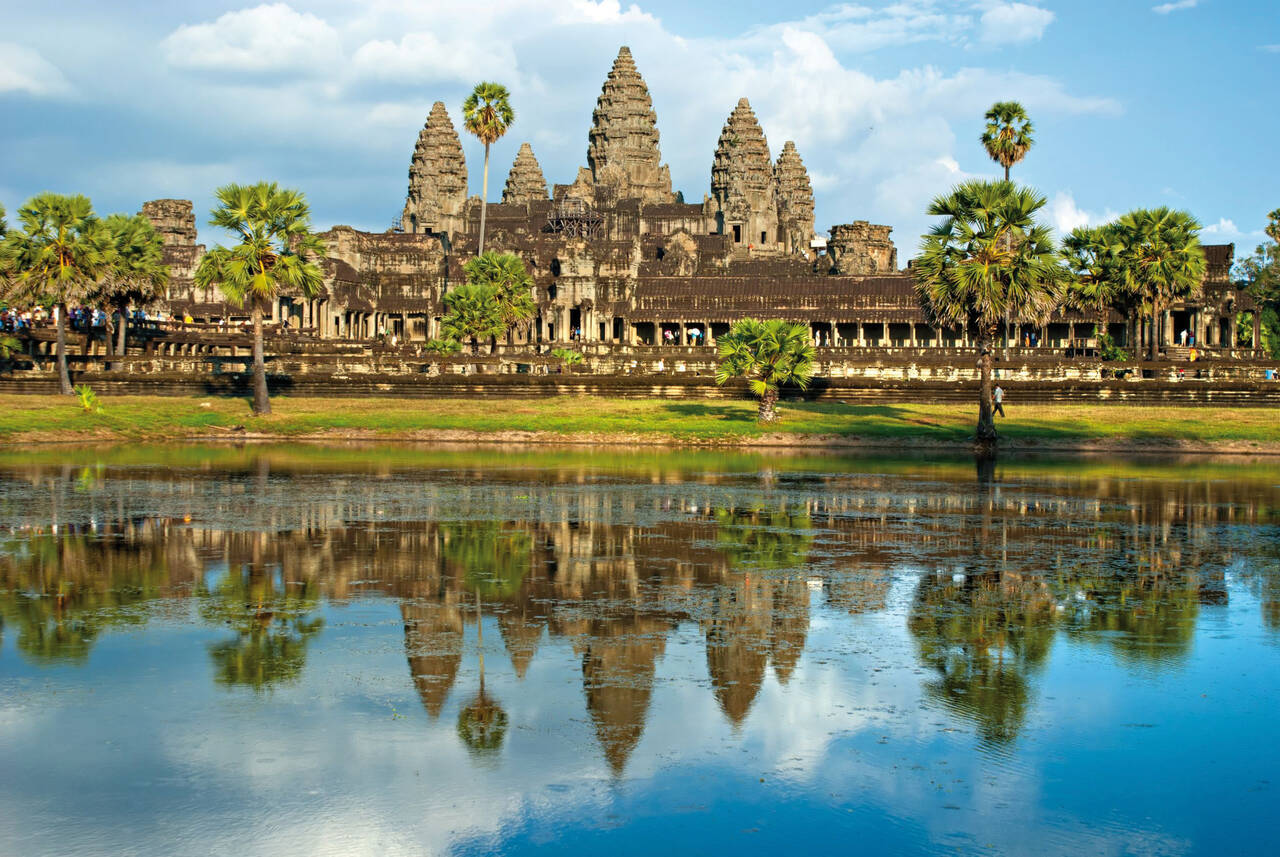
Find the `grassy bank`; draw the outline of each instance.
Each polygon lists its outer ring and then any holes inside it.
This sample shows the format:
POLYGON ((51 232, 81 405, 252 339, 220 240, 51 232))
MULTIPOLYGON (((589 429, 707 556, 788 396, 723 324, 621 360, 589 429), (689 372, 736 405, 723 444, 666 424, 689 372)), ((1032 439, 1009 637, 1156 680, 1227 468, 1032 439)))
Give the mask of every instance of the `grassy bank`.
MULTIPOLYGON (((253 418, 245 400, 209 398, 122 397, 105 399, 102 413, 83 413, 72 397, 0 396, 0 442, 10 444, 62 441, 163 440, 197 438, 278 437, 282 438, 547 441, 554 442, 779 444, 822 445, 858 444, 963 446, 972 437, 975 408, 967 406, 915 404, 869 405, 785 403, 778 423, 764 429, 754 421, 755 408, 750 402, 587 399, 583 398, 515 399, 274 399, 272 416, 253 418)), ((1273 409, 1160 408, 1089 404, 1009 408, 1009 418, 997 422, 1006 444, 1023 448, 1156 448, 1280 453, 1280 424, 1273 409)))

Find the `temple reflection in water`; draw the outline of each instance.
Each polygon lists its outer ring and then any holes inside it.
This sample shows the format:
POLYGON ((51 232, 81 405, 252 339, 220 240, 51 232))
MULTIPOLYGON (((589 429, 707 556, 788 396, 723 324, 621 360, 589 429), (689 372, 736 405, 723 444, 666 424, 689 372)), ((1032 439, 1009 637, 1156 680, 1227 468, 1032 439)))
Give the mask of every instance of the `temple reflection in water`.
MULTIPOLYGON (((1274 545, 1255 543, 1244 526, 1273 522, 1276 494, 1268 485, 1230 480, 1167 482, 1082 473, 1053 479, 992 481, 956 466, 927 479, 822 466, 805 476, 635 467, 621 474, 590 469, 403 468, 377 464, 337 473, 294 465, 266 451, 241 455, 234 469, 28 466, 6 470, 9 530, 0 559, 0 629, 32 663, 84 663, 103 634, 158 618, 192 615, 217 633, 207 652, 214 682, 262 694, 299 677, 328 610, 360 598, 386 597, 398 602, 408 676, 431 719, 458 708, 458 736, 479 758, 500 748, 509 723, 502 691, 486 687, 483 662, 477 686, 463 686, 464 661, 495 628, 518 685, 549 641, 564 641, 581 666, 580 688, 608 768, 620 775, 643 734, 661 662, 672 634, 695 627, 705 649, 705 676, 720 711, 734 727, 746 720, 769 673, 784 687, 801 667, 812 615, 820 608, 850 626, 902 598, 927 699, 971 725, 991 747, 1013 742, 1036 703, 1036 678, 1063 639, 1109 651, 1119 660, 1158 669, 1186 658, 1202 606, 1226 603, 1228 573, 1250 579, 1270 631, 1280 631, 1280 589, 1274 545)), ((492 638, 479 651, 495 655, 492 638)))

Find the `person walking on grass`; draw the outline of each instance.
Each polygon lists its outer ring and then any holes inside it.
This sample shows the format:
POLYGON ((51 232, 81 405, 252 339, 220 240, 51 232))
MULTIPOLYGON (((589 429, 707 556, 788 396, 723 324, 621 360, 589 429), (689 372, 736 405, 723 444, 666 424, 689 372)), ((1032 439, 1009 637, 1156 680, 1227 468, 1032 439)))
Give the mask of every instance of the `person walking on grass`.
POLYGON ((1004 391, 998 384, 994 389, 992 397, 993 399, 993 411, 997 413, 1002 417, 1006 416, 1003 406, 1004 391))

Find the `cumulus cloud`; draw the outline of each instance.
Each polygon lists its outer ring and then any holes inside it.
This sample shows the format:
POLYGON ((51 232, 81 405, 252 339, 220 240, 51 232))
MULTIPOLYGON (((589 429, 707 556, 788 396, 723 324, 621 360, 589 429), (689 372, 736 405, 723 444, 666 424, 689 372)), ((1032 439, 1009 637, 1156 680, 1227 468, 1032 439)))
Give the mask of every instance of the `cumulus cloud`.
POLYGON ((1120 214, 1109 209, 1100 214, 1082 209, 1077 204, 1072 193, 1068 191, 1059 191, 1051 200, 1048 207, 1048 214, 1058 235, 1065 235, 1072 230, 1084 226, 1096 226, 1116 219, 1120 214))
POLYGON ((517 61, 510 42, 490 39, 441 41, 433 32, 406 33, 399 41, 371 40, 360 46, 351 58, 351 67, 356 75, 367 78, 396 80, 402 83, 427 83, 441 80, 466 82, 481 79, 508 79, 517 73, 517 61))
POLYGON ((1263 240, 1266 233, 1261 229, 1248 232, 1241 230, 1233 220, 1229 218, 1222 217, 1215 223, 1207 224, 1202 231, 1202 237, 1208 242, 1216 241, 1226 243, 1246 244, 1263 240))
POLYGON ((981 39, 984 43, 992 45, 1021 43, 1040 40, 1045 31, 1055 18, 1054 13, 1041 7, 1024 3, 999 3, 987 9, 982 15, 980 21, 981 39))
POLYGON ((181 26, 164 40, 161 47, 167 62, 176 67, 231 73, 293 72, 333 70, 335 61, 342 56, 337 30, 324 20, 310 13, 299 13, 283 2, 226 13, 211 22, 181 26))
POLYGON ((36 50, 11 42, 0 42, 0 93, 16 92, 34 96, 56 96, 70 93, 70 87, 62 73, 36 50))
POLYGON ((1175 2, 1169 2, 1152 7, 1152 11, 1158 14, 1166 15, 1174 11, 1193 8, 1198 5, 1198 0, 1175 0, 1175 2))

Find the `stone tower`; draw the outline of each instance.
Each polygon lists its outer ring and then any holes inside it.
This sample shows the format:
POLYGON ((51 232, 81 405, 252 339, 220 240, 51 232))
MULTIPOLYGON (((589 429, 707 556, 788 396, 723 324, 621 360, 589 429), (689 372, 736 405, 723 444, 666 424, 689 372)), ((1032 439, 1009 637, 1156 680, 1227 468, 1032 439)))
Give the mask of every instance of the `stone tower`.
POLYGON ((719 231, 731 235, 735 244, 776 251, 780 244, 776 184, 773 165, 767 141, 747 99, 742 97, 729 117, 721 133, 715 153, 712 169, 711 188, 716 214, 716 226, 719 231))
POLYGON ((419 135, 409 170, 409 189, 402 217, 402 230, 411 233, 433 232, 447 234, 465 231, 465 206, 468 188, 465 159, 459 138, 443 102, 436 101, 432 108, 425 125, 419 135))
POLYGON ((646 202, 665 203, 674 201, 669 168, 660 163, 659 134, 648 88, 637 70, 628 47, 622 46, 604 83, 594 111, 587 156, 588 168, 594 185, 616 187, 618 199, 638 198, 646 202))
POLYGON ((832 260, 834 273, 849 275, 882 275, 896 273, 897 269, 896 249, 890 237, 892 229, 888 226, 871 224, 866 221, 856 221, 851 224, 832 225, 828 245, 828 254, 832 260))
POLYGON ((785 252, 807 254, 815 234, 815 206, 812 188, 807 172, 793 141, 787 141, 774 167, 780 236, 785 252))
POLYGON ((548 189, 542 170, 532 151, 530 144, 526 142, 521 145, 507 179, 502 196, 502 203, 523 203, 548 199, 548 189))

